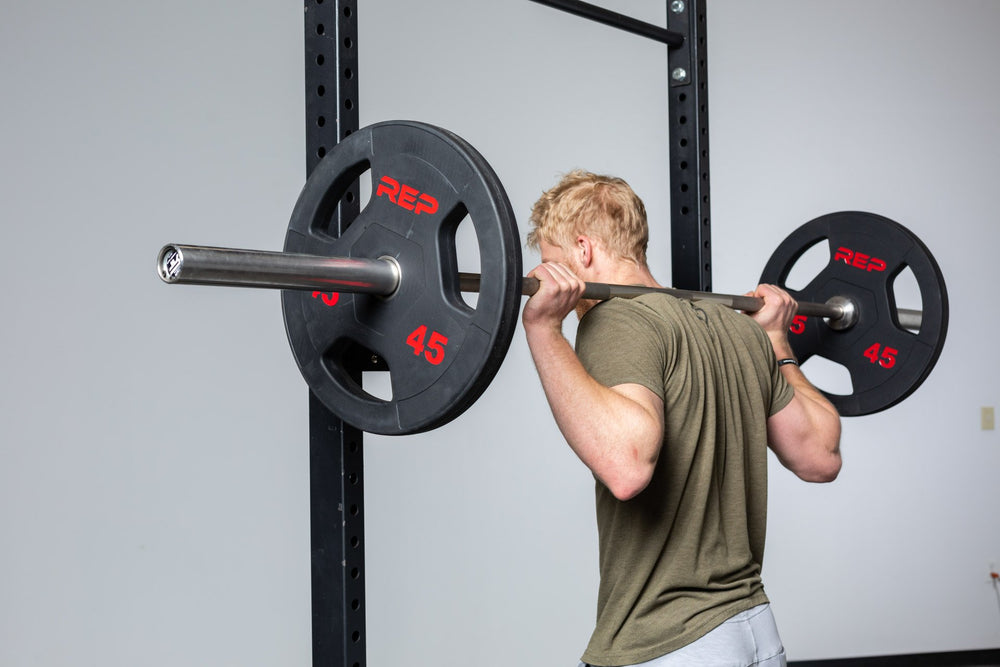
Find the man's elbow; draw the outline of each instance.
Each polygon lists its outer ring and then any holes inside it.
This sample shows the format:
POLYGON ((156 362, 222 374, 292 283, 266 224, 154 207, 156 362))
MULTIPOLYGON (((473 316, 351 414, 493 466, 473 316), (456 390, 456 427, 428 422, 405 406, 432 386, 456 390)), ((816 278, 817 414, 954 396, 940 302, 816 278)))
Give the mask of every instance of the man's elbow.
POLYGON ((633 480, 622 480, 606 485, 616 499, 623 502, 630 500, 638 495, 648 486, 649 480, 643 481, 639 479, 633 480))
POLYGON ((800 473, 799 477, 808 482, 821 483, 828 483, 837 479, 842 467, 842 459, 840 451, 841 423, 839 416, 835 413, 824 413, 825 423, 816 425, 809 449, 815 453, 811 458, 804 474, 800 473))
POLYGON ((640 494, 649 484, 653 475, 654 463, 631 466, 604 480, 605 485, 615 498, 620 501, 628 501, 640 494))
POLYGON ((804 481, 814 483, 827 483, 832 482, 837 479, 842 467, 842 459, 838 450, 826 454, 810 462, 810 464, 797 472, 797 476, 804 481))
POLYGON ((830 466, 825 468, 816 468, 805 471, 799 473, 799 478, 806 482, 815 483, 829 483, 835 481, 839 474, 840 466, 830 466))
POLYGON ((650 422, 640 421, 636 424, 647 428, 632 433, 629 437, 623 438, 618 447, 612 450, 613 454, 603 459, 594 471, 617 500, 624 501, 630 500, 642 492, 652 481, 657 464, 663 436, 662 425, 652 420, 650 422))

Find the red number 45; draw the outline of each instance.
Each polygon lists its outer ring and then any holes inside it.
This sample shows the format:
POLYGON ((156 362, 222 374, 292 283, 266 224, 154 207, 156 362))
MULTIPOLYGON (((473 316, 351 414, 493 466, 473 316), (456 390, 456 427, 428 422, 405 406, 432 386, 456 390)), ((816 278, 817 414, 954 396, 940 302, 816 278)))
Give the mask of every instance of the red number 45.
POLYGON ((893 367, 896 361, 896 357, 898 350, 887 346, 883 347, 880 343, 875 343, 864 351, 864 356, 868 358, 873 364, 877 363, 884 368, 888 369, 893 367))
POLYGON ((427 325, 421 325, 408 335, 406 343, 413 348, 415 356, 423 353, 427 361, 433 365, 439 365, 444 359, 445 352, 443 347, 448 343, 448 338, 437 332, 431 332, 429 338, 427 338, 427 325))

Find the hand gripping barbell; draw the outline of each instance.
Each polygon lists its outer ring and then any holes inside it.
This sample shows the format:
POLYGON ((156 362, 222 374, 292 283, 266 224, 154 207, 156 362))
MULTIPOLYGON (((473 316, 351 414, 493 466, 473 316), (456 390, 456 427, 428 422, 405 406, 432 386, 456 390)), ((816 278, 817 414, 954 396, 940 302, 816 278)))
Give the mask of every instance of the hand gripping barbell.
MULTIPOLYGON (((522 297, 537 291, 537 280, 521 276, 520 241, 514 214, 499 179, 479 153, 462 139, 443 129, 409 120, 375 124, 350 135, 321 161, 305 185, 293 211, 283 253, 173 244, 160 250, 156 269, 164 282, 281 289, 286 328, 295 358, 309 387, 326 406, 345 421, 365 431, 386 434, 416 433, 441 426, 465 411, 490 384, 510 345, 522 297), (372 182, 370 202, 341 235, 331 228, 337 206, 354 181, 370 170, 372 182), (459 273, 454 231, 465 218, 474 222, 482 274, 459 273), (365 392, 360 377, 366 366, 389 370, 393 394, 388 400, 365 392), (461 299, 462 292, 479 292, 475 307, 461 299)), ((799 302, 790 340, 801 362, 815 354, 845 365, 851 375, 852 394, 826 394, 844 415, 870 414, 900 402, 921 384, 936 363, 946 335, 948 310, 945 284, 937 263, 922 242, 901 224, 867 212, 839 212, 820 217, 800 227, 777 247, 759 281, 785 286, 799 302), (825 240, 830 247, 830 260, 803 290, 789 289, 785 283, 793 266, 806 251, 825 240), (897 309, 893 287, 897 275, 909 267, 920 289, 923 310, 897 309)), ((583 298, 600 300, 662 291, 682 299, 714 301, 749 313, 762 307, 762 300, 752 297, 673 289, 588 283, 583 298)))

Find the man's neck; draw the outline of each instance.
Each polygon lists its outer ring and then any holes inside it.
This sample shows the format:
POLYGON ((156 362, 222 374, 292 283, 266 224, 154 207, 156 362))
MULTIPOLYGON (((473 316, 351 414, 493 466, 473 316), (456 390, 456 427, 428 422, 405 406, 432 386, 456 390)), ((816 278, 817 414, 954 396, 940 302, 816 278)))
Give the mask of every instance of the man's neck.
MULTIPOLYGON (((618 259, 608 261, 605 257, 605 261, 596 262, 587 270, 581 271, 580 277, 587 282, 591 282, 633 286, 638 285, 650 287, 663 287, 655 279, 648 268, 629 261, 618 259)), ((577 318, 582 318, 584 314, 599 303, 599 301, 589 300, 581 300, 576 307, 577 318)))
POLYGON ((588 282, 597 282, 610 284, 631 285, 638 285, 652 287, 662 287, 655 279, 648 268, 628 261, 619 260, 614 262, 596 265, 593 271, 589 271, 590 276, 583 278, 588 282))

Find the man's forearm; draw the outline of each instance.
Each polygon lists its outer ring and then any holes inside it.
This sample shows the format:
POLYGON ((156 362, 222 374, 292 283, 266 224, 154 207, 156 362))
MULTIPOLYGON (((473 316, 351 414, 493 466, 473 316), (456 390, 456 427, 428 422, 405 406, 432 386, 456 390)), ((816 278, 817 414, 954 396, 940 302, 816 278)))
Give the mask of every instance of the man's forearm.
MULTIPOLYGON (((783 376, 792 387, 802 408, 804 430, 798 440, 796 457, 798 464, 791 464, 800 477, 809 481, 832 481, 838 475, 842 463, 840 451, 841 422, 839 414, 835 407, 806 377, 797 364, 784 364, 780 369, 783 376), (798 457, 803 453, 807 455, 803 458, 798 457)), ((795 358, 786 340, 773 343, 778 359, 795 358)), ((786 449, 776 452, 787 466, 791 461, 786 449)))
MULTIPOLYGON (((820 409, 832 414, 839 422, 839 414, 835 407, 807 378, 797 363, 781 365, 781 371, 786 380, 798 394, 820 409)), ((796 358, 787 339, 776 339, 772 338, 772 345, 777 359, 796 358)))

